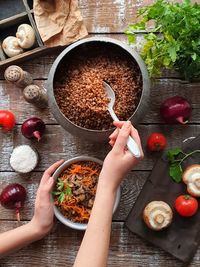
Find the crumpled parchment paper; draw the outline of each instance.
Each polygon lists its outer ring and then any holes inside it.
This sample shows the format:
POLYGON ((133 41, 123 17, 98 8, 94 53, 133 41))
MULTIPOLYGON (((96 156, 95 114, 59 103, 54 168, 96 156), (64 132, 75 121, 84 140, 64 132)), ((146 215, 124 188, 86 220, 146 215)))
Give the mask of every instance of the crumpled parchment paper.
POLYGON ((88 33, 83 21, 78 4, 78 0, 34 0, 33 8, 34 12, 34 16, 38 30, 43 41, 46 46, 51 47, 67 45, 76 41, 88 35, 88 33))

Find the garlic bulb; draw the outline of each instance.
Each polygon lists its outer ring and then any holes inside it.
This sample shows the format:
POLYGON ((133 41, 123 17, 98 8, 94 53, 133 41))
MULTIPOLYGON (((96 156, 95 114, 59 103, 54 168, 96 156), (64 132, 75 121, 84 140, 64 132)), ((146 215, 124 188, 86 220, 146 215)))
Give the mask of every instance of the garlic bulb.
POLYGON ((152 201, 146 206, 143 212, 143 217, 144 221, 148 227, 156 231, 162 230, 162 229, 167 227, 171 224, 173 216, 173 213, 170 207, 166 202, 160 201, 152 201))
POLYGON ((8 57, 13 57, 18 55, 22 53, 23 53, 23 49, 19 46, 18 41, 18 39, 16 37, 12 36, 7 36, 9 37, 5 38, 2 44, 2 47, 5 53, 8 57))
POLYGON ((25 49, 31 48, 34 45, 35 41, 35 33, 32 27, 28 24, 23 24, 19 26, 17 30, 16 37, 17 37, 19 46, 25 49))
POLYGON ((190 165, 188 168, 187 167, 183 174, 182 178, 183 182, 187 185, 187 190, 189 194, 196 197, 200 197, 200 165, 198 164, 192 164, 194 165, 190 165))

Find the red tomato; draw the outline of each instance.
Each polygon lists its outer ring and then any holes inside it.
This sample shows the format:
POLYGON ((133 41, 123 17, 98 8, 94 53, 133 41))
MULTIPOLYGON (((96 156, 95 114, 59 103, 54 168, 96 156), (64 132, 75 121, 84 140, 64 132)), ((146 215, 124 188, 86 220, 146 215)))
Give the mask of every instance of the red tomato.
POLYGON ((152 133, 148 138, 147 142, 147 146, 150 151, 159 151, 163 150, 166 146, 167 142, 165 136, 163 134, 155 132, 156 133, 152 133))
POLYGON ((175 202, 175 206, 176 210, 180 215, 184 217, 188 217, 192 216, 197 212, 198 208, 198 201, 193 197, 189 195, 182 195, 177 198, 176 198, 175 202))
POLYGON ((7 131, 12 130, 14 128, 16 120, 14 114, 8 110, 0 110, 0 126, 2 126, 6 132, 7 131))

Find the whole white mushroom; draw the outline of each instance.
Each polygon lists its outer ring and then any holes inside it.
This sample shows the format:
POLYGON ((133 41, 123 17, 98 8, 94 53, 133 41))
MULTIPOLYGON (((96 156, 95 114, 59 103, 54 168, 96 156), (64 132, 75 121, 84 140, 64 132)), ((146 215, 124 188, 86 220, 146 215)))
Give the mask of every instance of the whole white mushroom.
POLYGON ((16 36, 17 37, 19 46, 25 49, 31 48, 34 45, 35 41, 35 33, 32 27, 28 24, 22 24, 18 27, 17 31, 16 36))
POLYGON ((162 201, 151 201, 151 202, 147 204, 143 212, 143 219, 147 226, 151 229, 157 231, 159 231, 169 226, 172 222, 173 217, 173 213, 171 208, 166 202, 162 201))
POLYGON ((9 37, 5 38, 2 44, 2 47, 5 53, 8 57, 13 57, 18 55, 22 53, 23 53, 23 49, 19 46, 18 39, 16 37, 12 36, 7 36, 9 37))
POLYGON ((187 190, 189 194, 195 197, 200 197, 200 164, 193 164, 189 166, 188 166, 184 172, 182 178, 183 182, 187 185, 187 190))

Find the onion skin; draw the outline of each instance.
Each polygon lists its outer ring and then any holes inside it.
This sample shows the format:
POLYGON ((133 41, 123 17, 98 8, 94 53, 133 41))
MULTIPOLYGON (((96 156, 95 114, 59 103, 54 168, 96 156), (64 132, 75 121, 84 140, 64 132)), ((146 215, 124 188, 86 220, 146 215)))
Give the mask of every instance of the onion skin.
POLYGON ((184 98, 180 96, 175 96, 165 100, 161 105, 160 110, 160 114, 166 123, 173 124, 179 123, 181 124, 185 124, 187 123, 189 118, 191 115, 192 108, 188 101, 184 98))
POLYGON ((25 121, 24 122, 21 127, 21 131, 24 136, 29 139, 34 138, 36 138, 39 142, 44 132, 46 127, 44 122, 39 118, 35 117, 31 117, 33 118, 30 118, 25 121))
POLYGON ((10 184, 4 188, 0 195, 0 202, 2 206, 8 209, 15 209, 16 213, 17 220, 20 221, 20 210, 22 207, 26 198, 27 194, 25 189, 22 185, 15 183, 14 184, 10 184))

